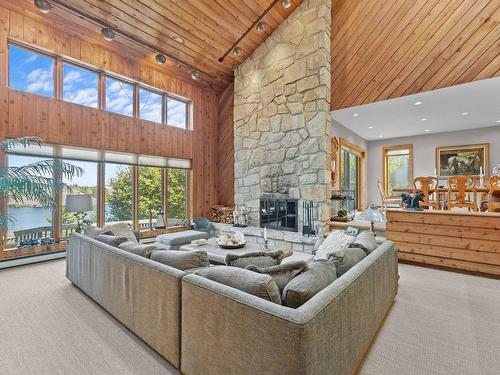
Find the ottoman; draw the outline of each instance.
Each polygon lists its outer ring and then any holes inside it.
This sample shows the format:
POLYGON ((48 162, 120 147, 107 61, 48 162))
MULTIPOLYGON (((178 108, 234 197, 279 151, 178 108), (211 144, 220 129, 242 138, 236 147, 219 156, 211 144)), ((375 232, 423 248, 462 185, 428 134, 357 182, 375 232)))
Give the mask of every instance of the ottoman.
POLYGON ((184 231, 165 234, 160 235, 156 237, 156 242, 155 244, 158 249, 169 250, 178 250, 182 246, 191 243, 192 240, 201 239, 209 239, 208 233, 199 231, 189 230, 188 231, 184 231))

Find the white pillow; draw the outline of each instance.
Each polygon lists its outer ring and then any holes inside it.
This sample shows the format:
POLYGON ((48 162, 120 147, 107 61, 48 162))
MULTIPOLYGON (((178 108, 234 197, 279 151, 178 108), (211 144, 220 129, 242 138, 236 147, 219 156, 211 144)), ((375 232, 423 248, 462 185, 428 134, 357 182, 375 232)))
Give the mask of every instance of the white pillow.
POLYGON ((125 237, 128 241, 132 241, 133 242, 138 243, 137 239, 127 223, 114 223, 116 224, 111 224, 104 227, 103 229, 107 230, 112 231, 115 236, 125 237))
POLYGON ((344 231, 338 230, 333 230, 323 242, 319 247, 314 258, 315 260, 321 259, 325 259, 327 260, 330 254, 338 252, 348 247, 354 241, 355 237, 345 233, 344 231))

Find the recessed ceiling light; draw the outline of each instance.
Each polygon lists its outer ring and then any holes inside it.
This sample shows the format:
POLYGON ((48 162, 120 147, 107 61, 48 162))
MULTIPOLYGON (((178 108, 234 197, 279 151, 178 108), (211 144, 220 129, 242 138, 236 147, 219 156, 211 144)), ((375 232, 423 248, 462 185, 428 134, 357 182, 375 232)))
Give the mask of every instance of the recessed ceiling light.
POLYGON ((421 121, 427 121, 427 118, 422 118, 421 121))
POLYGON ((184 39, 178 36, 173 36, 173 39, 177 42, 183 44, 184 44, 184 39))
POLYGON ((373 126, 368 126, 368 129, 373 129, 375 127, 373 126))
POLYGON ((36 6, 39 10, 40 12, 45 13, 49 13, 51 8, 51 6, 48 0, 34 0, 35 7, 36 6))
POLYGON ((266 28, 266 25, 262 20, 258 22, 256 26, 257 31, 261 32, 260 33, 264 32, 266 28))
POLYGON ((418 106, 422 104, 422 102, 420 101, 418 101, 413 104, 416 106, 418 106))
POLYGON ((233 55, 238 56, 242 55, 241 54, 241 48, 239 47, 235 47, 233 50, 233 55))
POLYGON ((115 37, 115 33, 110 28, 106 27, 104 28, 102 28, 101 33, 103 37, 106 41, 112 41, 115 37))
POLYGON ((199 72, 195 70, 192 70, 191 72, 191 76, 193 80, 197 80, 199 77, 199 72))
POLYGON ((496 123, 500 123, 500 120, 497 120, 496 123))
POLYGON ((166 56, 160 53, 158 53, 155 57, 156 62, 161 65, 165 64, 166 60, 167 60, 166 56))
POLYGON ((425 132, 430 132, 431 130, 430 129, 426 129, 425 132))
POLYGON ((469 112, 462 112, 461 115, 464 116, 469 114, 469 112))
POLYGON ((353 117, 357 117, 360 115, 358 113, 354 113, 353 116, 353 117))
POLYGON ((284 8, 289 8, 291 6, 292 2, 292 0, 282 0, 281 3, 284 8))
POLYGON ((383 138, 383 135, 379 135, 378 138, 383 138))

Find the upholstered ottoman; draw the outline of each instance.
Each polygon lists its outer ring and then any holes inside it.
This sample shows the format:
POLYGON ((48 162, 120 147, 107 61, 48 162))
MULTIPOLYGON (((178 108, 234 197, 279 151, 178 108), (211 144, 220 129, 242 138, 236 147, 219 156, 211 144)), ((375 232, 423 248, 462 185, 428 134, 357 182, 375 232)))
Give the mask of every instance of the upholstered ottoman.
POLYGON ((179 250, 180 247, 189 243, 194 240, 201 239, 208 239, 209 237, 208 233, 199 231, 190 230, 184 231, 165 234, 157 236, 155 245, 158 249, 171 250, 179 250))

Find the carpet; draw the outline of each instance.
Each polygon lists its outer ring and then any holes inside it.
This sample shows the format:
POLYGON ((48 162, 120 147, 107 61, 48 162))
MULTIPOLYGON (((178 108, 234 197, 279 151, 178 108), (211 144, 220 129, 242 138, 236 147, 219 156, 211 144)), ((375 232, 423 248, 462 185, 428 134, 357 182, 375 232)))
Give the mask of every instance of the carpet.
MULTIPOLYGON (((61 374, 70 375, 145 374, 179 374, 179 372, 68 281, 65 277, 65 260, 54 260, 0 271, 0 375, 61 374)), ((500 373, 500 357, 497 352, 500 347, 500 281, 401 264, 399 294, 360 371, 361 375, 405 375, 440 374, 495 375, 500 373)))

